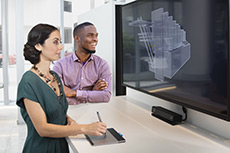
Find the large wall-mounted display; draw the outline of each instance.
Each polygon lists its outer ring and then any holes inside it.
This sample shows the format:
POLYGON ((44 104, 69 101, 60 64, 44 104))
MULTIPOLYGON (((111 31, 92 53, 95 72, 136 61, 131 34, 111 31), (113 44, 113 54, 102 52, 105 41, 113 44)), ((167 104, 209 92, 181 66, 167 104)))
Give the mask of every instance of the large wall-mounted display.
POLYGON ((140 31, 138 34, 139 40, 144 42, 145 47, 148 54, 148 59, 147 59, 149 66, 149 71, 154 72, 156 80, 164 81, 164 77, 172 78, 176 73, 186 62, 190 57, 190 44, 186 40, 186 32, 182 29, 181 29, 180 25, 176 23, 172 16, 168 16, 168 12, 164 12, 162 7, 151 12, 151 22, 143 20, 141 17, 136 20, 129 23, 130 26, 135 26, 139 27, 140 31))
POLYGON ((229 121, 230 117, 229 85, 230 81, 229 60, 229 0, 209 0, 207 1, 199 0, 140 0, 122 6, 117 10, 120 10, 120 26, 121 30, 122 66, 122 81, 123 85, 164 99, 208 114, 229 121))

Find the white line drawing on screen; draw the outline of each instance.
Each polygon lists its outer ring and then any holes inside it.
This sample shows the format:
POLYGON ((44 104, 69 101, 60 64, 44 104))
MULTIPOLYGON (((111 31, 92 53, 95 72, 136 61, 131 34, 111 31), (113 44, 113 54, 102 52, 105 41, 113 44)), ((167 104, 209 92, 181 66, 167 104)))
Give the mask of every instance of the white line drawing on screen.
POLYGON ((149 71, 154 72, 156 80, 164 81, 164 77, 171 79, 183 66, 190 58, 190 43, 186 41, 186 33, 176 21, 175 21, 171 15, 170 17, 168 12, 164 12, 163 8, 158 9, 151 12, 151 22, 142 20, 142 16, 136 20, 129 23, 129 27, 130 26, 140 27, 140 33, 138 33, 139 39, 140 42, 144 42, 149 58, 148 62, 149 66, 149 71))

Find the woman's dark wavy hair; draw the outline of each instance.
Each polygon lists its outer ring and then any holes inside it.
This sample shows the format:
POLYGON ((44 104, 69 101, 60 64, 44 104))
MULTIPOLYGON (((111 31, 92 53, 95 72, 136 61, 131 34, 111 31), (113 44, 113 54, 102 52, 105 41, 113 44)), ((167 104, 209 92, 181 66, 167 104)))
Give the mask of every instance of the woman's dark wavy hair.
POLYGON ((27 42, 24 46, 24 54, 25 60, 31 61, 30 62, 35 65, 40 62, 40 57, 41 51, 39 51, 34 47, 38 44, 43 45, 46 39, 48 39, 50 35, 53 31, 58 30, 57 28, 51 25, 47 24, 39 24, 35 26, 34 26, 30 31, 27 38, 27 42))

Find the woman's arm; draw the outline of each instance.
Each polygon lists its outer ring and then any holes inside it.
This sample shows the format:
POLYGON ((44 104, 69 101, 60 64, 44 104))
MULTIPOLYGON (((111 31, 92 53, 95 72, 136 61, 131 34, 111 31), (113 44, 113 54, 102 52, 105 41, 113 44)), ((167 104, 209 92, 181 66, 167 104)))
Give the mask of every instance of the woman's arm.
POLYGON ((106 132, 106 126, 105 124, 101 122, 97 122, 89 124, 77 124, 63 125, 59 125, 47 123, 47 121, 45 113, 39 103, 37 103, 28 99, 24 99, 24 103, 27 111, 32 122, 36 130, 41 137, 54 137, 52 138, 64 137, 72 135, 82 134, 93 135, 97 135, 99 136, 104 135, 102 134, 106 132))
POLYGON ((67 125, 72 125, 77 124, 75 120, 73 120, 70 116, 66 115, 67 119, 67 125))

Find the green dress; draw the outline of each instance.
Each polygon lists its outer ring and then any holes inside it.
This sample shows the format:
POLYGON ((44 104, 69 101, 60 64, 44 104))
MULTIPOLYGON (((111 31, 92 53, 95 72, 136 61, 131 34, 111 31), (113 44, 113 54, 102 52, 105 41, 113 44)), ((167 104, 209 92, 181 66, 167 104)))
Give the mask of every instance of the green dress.
MULTIPOLYGON (((61 125, 66 125, 67 123, 66 113, 68 108, 68 103, 65 96, 62 85, 61 84, 61 88, 63 95, 58 100, 58 96, 55 93, 41 78, 31 71, 27 71, 23 76, 18 86, 17 99, 17 104, 20 108, 21 114, 27 126, 27 137, 23 149, 23 153, 69 153, 68 145, 65 138, 55 138, 43 137, 39 136, 26 110, 24 104, 24 98, 31 100, 40 104, 46 115, 47 121, 49 123, 61 125)), ((58 78, 59 83, 61 81, 57 74, 53 71, 51 72, 58 78)))

